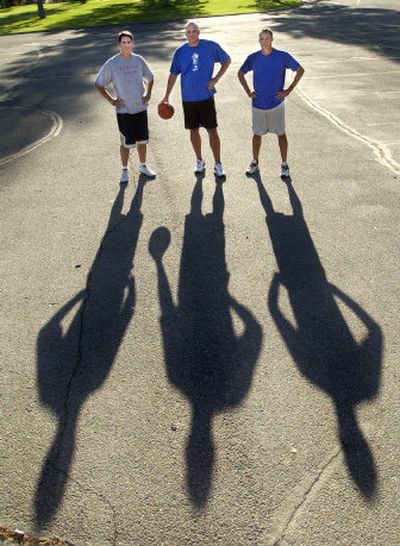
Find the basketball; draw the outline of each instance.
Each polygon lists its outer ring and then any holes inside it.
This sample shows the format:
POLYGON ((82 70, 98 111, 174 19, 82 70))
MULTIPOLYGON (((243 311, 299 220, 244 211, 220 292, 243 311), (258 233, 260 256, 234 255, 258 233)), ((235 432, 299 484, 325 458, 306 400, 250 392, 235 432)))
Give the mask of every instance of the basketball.
POLYGON ((160 103, 158 106, 158 112, 159 116, 163 119, 170 119, 174 114, 174 107, 169 103, 160 103))

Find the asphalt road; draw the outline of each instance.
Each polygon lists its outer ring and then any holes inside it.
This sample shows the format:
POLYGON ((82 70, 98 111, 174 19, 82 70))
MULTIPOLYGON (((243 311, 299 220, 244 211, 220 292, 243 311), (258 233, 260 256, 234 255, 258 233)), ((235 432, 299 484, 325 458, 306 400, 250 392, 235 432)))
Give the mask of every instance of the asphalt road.
POLYGON ((148 183, 138 176, 135 157, 131 162, 131 183, 125 188, 119 186, 118 140, 113 111, 93 89, 96 70, 115 50, 116 27, 0 38, 0 137, 1 407, 1 469, 0 524, 30 533, 58 535, 77 545, 316 546, 399 545, 399 362, 399 180, 400 12, 397 1, 308 2, 294 11, 201 19, 202 36, 219 41, 232 56, 232 66, 218 87, 217 101, 226 183, 215 183, 210 151, 204 147, 207 170, 203 180, 193 176, 194 157, 183 124, 177 85, 172 97, 177 113, 170 122, 157 119, 156 104, 163 96, 172 51, 183 40, 182 22, 135 26, 136 50, 147 58, 156 74, 153 102, 149 110, 151 134, 149 161, 158 178, 148 183), (249 180, 244 174, 250 155, 250 105, 235 75, 246 55, 258 48, 257 32, 266 25, 274 28, 276 48, 288 50, 305 66, 306 76, 286 104, 292 184, 279 179, 279 155, 274 137, 264 139, 260 176, 249 180))

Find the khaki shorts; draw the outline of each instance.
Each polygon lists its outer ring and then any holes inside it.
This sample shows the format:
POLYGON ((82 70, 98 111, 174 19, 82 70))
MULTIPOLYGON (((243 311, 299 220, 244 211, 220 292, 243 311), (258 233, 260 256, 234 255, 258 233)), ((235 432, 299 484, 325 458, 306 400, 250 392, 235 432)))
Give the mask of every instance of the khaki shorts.
POLYGON ((284 102, 274 108, 270 109, 264 109, 252 108, 252 125, 253 133, 260 136, 269 133, 273 133, 279 135, 285 134, 285 113, 284 102))

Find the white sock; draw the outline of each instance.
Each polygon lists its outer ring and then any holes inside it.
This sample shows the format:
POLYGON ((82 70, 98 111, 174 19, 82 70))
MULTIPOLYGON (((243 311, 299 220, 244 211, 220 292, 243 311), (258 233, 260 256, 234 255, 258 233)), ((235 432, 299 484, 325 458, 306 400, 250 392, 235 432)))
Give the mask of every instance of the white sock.
POLYGON ((122 169, 125 170, 129 169, 128 168, 128 166, 126 166, 122 165, 122 169))

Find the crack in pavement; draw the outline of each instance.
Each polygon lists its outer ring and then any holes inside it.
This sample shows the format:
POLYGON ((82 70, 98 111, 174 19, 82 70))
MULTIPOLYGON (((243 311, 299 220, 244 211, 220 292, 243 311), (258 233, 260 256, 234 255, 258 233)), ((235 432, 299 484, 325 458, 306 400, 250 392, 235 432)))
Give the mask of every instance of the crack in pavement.
POLYGON ((315 474, 306 476, 297 487, 296 486, 292 493, 279 509, 276 525, 279 529, 268 538, 267 546, 283 546, 283 542, 295 518, 306 502, 314 492, 315 489, 323 478, 330 466, 331 467, 342 452, 342 447, 337 447, 326 460, 326 462, 317 470, 315 474))
MULTIPOLYGON (((102 239, 91 268, 87 278, 86 286, 85 290, 86 294, 83 300, 79 312, 78 325, 77 354, 78 355, 67 384, 65 396, 62 404, 63 410, 60 417, 59 428, 59 436, 58 441, 55 447, 53 460, 48 463, 49 468, 52 468, 58 475, 76 483, 82 488, 84 487, 70 477, 69 473, 64 470, 60 461, 62 458, 62 449, 70 422, 74 423, 76 419, 74 413, 74 409, 70 410, 71 402, 73 398, 74 382, 83 361, 83 339, 85 328, 85 315, 91 292, 90 288, 92 279, 92 273, 95 265, 101 259, 105 245, 108 239, 126 220, 125 215, 117 224, 106 231, 102 239)), ((113 545, 115 545, 117 540, 116 515, 114 508, 108 499, 103 495, 97 492, 98 497, 102 499, 110 508, 113 515, 112 519, 113 523, 113 545)), ((62 481, 66 484, 66 479, 62 481)), ((47 494, 52 494, 48 491, 47 494)), ((90 491, 92 489, 86 488, 90 491)))
MULTIPOLYGON (((82 492, 89 493, 101 500, 108 507, 111 514, 111 522, 113 527, 113 531, 111 541, 111 546, 116 546, 118 542, 116 541, 118 540, 117 517, 116 509, 105 495, 95 489, 94 489, 86 484, 85 485, 79 481, 71 477, 71 475, 60 468, 54 466, 54 470, 66 478, 72 483, 76 485, 82 492)), ((68 542, 67 545, 70 546, 74 546, 72 543, 68 542)))

